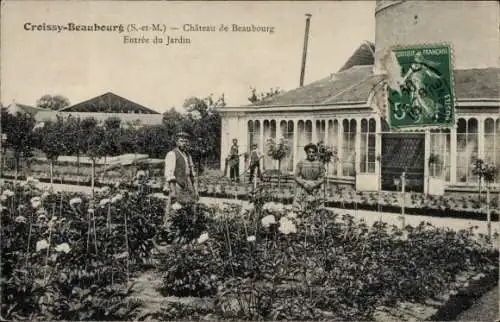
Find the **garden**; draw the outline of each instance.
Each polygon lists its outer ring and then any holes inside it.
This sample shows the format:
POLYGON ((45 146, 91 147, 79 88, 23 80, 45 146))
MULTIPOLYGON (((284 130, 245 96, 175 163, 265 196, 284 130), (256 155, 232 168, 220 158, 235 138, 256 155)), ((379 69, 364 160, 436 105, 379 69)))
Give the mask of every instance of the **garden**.
POLYGON ((288 205, 276 201, 266 188, 248 191, 245 205, 219 203, 215 205, 196 204, 192 209, 173 204, 169 222, 163 222, 165 201, 159 196, 139 187, 123 187, 118 184, 97 188, 94 195, 70 193, 56 193, 40 188, 36 179, 15 184, 3 182, 0 196, 2 253, 1 270, 1 317, 6 320, 171 320, 175 319, 316 320, 386 320, 391 316, 395 319, 449 319, 442 306, 451 299, 473 298, 497 284, 498 268, 498 253, 487 236, 476 234, 474 228, 458 231, 434 227, 424 222, 415 227, 407 226, 403 229, 380 222, 370 226, 347 215, 314 204, 298 213, 288 205))

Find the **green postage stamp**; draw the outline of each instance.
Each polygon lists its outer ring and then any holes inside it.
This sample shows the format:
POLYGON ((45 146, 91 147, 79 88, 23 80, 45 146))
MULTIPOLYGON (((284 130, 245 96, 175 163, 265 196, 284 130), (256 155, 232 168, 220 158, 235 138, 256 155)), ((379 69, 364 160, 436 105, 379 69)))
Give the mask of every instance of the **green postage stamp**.
POLYGON ((449 45, 421 45, 412 47, 394 48, 384 57, 383 64, 388 74, 388 115, 390 127, 394 129, 436 127, 451 127, 454 123, 454 97, 452 59, 452 52, 449 45))

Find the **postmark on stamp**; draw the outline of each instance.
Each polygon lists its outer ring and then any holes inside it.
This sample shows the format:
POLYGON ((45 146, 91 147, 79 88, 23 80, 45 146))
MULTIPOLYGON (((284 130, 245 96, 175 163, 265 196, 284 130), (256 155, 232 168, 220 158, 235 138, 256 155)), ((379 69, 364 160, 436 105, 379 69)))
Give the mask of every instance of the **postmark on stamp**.
POLYGON ((452 59, 452 51, 449 45, 420 45, 394 48, 384 57, 383 63, 388 74, 388 96, 388 117, 390 128, 395 129, 435 127, 451 127, 454 123, 454 97, 452 59))

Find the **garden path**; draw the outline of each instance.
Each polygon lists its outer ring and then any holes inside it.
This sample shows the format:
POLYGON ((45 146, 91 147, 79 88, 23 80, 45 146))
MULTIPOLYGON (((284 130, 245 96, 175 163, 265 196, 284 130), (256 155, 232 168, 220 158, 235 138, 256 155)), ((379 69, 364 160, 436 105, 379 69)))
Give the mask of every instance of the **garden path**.
MULTIPOLYGON (((404 217, 406 225, 410 225, 414 226, 418 225, 423 221, 428 222, 437 227, 448 227, 455 230, 466 229, 477 226, 477 233, 487 234, 487 221, 452 218, 444 218, 424 216, 414 215, 408 215, 404 217)), ((367 225, 371 225, 377 221, 381 220, 391 225, 402 225, 401 215, 392 213, 380 213, 373 211, 349 209, 331 208, 333 210, 341 214, 349 214, 359 219, 363 219, 367 225)), ((90 187, 61 184, 54 184, 54 191, 69 191, 87 193, 91 192, 90 187)), ((248 205, 247 201, 232 199, 223 199, 203 197, 199 199, 205 203, 215 203, 226 202, 235 203, 243 205, 248 205)), ((500 234, 500 222, 492 222, 492 234, 500 234)), ((500 241, 499 237, 494 238, 494 246, 500 249, 500 241)), ((40 187, 49 187, 49 183, 40 183, 40 187)))
POLYGON ((481 297, 468 309, 463 312, 457 317, 456 321, 480 321, 491 322, 500 320, 499 309, 499 287, 497 286, 485 294, 481 297))
MULTIPOLYGON (((428 222, 437 227, 448 227, 455 230, 467 229, 472 226, 473 227, 477 226, 477 233, 487 234, 487 221, 452 218, 442 218, 426 216, 412 215, 407 215, 405 218, 405 224, 408 225, 416 226, 422 222, 428 222)), ((401 215, 392 213, 381 213, 373 211, 335 208, 327 208, 341 214, 349 214, 360 220, 363 219, 367 225, 371 226, 377 221, 381 220, 391 225, 401 225, 402 223, 401 215)), ((492 222, 492 234, 496 233, 500 234, 500 222, 492 222)), ((248 205, 249 202, 232 199, 224 199, 225 202, 235 203, 243 205, 248 205)), ((218 203, 222 199, 208 198, 201 198, 202 201, 208 203, 218 203)), ((494 240, 494 244, 498 249, 500 246, 500 240, 497 236, 494 240)))
POLYGON ((213 300, 204 298, 194 297, 186 297, 164 296, 157 290, 162 287, 162 275, 159 271, 151 269, 141 273, 135 278, 133 280, 134 285, 132 289, 134 291, 130 297, 130 299, 136 299, 140 300, 142 304, 138 315, 145 319, 145 321, 149 321, 152 314, 153 316, 167 312, 172 304, 176 303, 188 306, 189 307, 204 308, 213 306, 213 300))

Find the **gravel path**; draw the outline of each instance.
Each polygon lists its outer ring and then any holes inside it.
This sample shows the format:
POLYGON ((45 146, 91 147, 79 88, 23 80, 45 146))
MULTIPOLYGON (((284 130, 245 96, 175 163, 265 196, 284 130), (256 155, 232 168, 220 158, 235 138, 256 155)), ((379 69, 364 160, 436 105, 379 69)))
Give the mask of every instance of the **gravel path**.
POLYGON ((468 309, 460 314, 459 315, 456 320, 459 321, 480 321, 489 322, 498 321, 500 317, 499 312, 499 287, 497 286, 485 294, 481 297, 468 309))
MULTIPOLYGON (((467 229, 470 227, 477 227, 476 233, 487 234, 487 222, 485 221, 450 218, 445 218, 411 215, 407 215, 405 218, 405 224, 414 226, 418 225, 422 222, 428 222, 437 227, 447 227, 454 230, 467 229)), ((402 219, 399 214, 389 213, 379 213, 374 211, 347 209, 331 208, 334 210, 342 214, 350 214, 359 219, 363 219, 367 225, 373 225, 374 222, 381 220, 391 225, 402 225, 402 219)), ((90 187, 72 185, 58 184, 54 184, 54 190, 59 191, 69 191, 86 193, 90 193, 91 191, 90 187)), ((234 199, 220 199, 207 197, 203 197, 199 199, 205 203, 212 203, 229 202, 244 205, 248 204, 248 202, 234 199)), ((491 230, 493 234, 500 233, 500 222, 492 222, 491 230)), ((493 239, 495 247, 500 248, 500 240, 498 237, 493 239)), ((49 186, 49 183, 40 183, 41 186, 49 186)))
MULTIPOLYGON (((487 222, 485 221, 451 218, 443 218, 426 216, 408 215, 405 218, 405 225, 417 226, 422 222, 428 222, 436 227, 445 227, 456 230, 467 229, 472 226, 478 228, 474 231, 477 233, 487 234, 487 222)), ((402 220, 401 215, 392 213, 380 213, 373 211, 335 208, 329 208, 341 214, 349 214, 360 220, 364 220, 367 225, 371 226, 377 221, 381 220, 391 225, 402 226, 402 220)), ((491 228, 492 234, 500 233, 500 222, 492 222, 491 228)), ((201 198, 201 201, 207 203, 220 203, 222 199, 204 197, 206 198, 201 198)), ((231 199, 223 199, 223 202, 235 203, 243 205, 247 205, 249 202, 231 199)), ((498 237, 493 239, 495 247, 500 248, 500 241, 498 237)))

